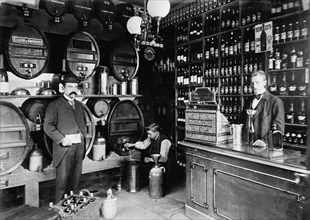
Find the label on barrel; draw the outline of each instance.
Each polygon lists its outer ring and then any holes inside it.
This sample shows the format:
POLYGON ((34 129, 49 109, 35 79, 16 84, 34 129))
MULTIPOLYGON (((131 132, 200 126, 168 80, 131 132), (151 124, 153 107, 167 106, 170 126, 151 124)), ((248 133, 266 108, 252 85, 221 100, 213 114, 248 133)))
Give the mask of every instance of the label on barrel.
POLYGON ((15 43, 23 44, 32 45, 43 46, 43 40, 41 39, 35 38, 31 38, 16 36, 12 36, 12 42, 15 43))

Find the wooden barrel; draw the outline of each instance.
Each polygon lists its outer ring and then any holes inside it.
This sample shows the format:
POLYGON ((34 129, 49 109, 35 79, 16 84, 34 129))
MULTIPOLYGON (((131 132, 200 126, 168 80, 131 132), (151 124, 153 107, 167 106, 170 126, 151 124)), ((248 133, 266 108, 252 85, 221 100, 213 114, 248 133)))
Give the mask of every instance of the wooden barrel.
POLYGON ((89 98, 86 103, 87 106, 95 117, 100 118, 101 118, 107 115, 110 109, 110 105, 108 101, 106 99, 102 98, 89 98))
POLYGON ((0 176, 5 175, 10 173, 20 166, 26 157, 31 145, 30 140, 29 128, 26 119, 21 110, 11 103, 4 101, 0 101, 0 156, 0 176))
POLYGON ((126 39, 121 39, 114 42, 111 53, 110 54, 110 62, 112 71, 115 77, 116 78, 121 81, 125 81, 130 80, 135 77, 139 67, 139 55, 133 43, 130 41, 126 39))
POLYGON ((108 115, 107 124, 107 137, 109 150, 115 151, 118 155, 126 155, 122 148, 122 140, 125 139, 129 140, 129 142, 133 143, 137 141, 141 140, 144 132, 144 122, 143 115, 138 105, 134 102, 130 100, 124 100, 116 103, 112 106, 111 105, 111 110, 108 115))
POLYGON ((101 23, 105 25, 109 24, 109 22, 111 22, 115 21, 116 17, 116 9, 113 2, 110 0, 95 0, 94 2, 95 12, 96 16, 101 23))
POLYGON ((134 16, 135 14, 134 6, 132 4, 126 3, 121 3, 123 4, 118 4, 116 7, 117 17, 117 21, 122 25, 125 27, 126 27, 127 21, 128 21, 130 17, 134 16))
MULTIPOLYGON (((84 108, 84 113, 86 117, 86 133, 87 131, 86 140, 86 156, 91 150, 94 142, 95 136, 95 123, 90 110, 89 109, 86 105, 82 103, 82 104, 84 108)), ((45 134, 44 133, 44 138, 45 146, 49 154, 52 156, 53 148, 53 141, 45 134)))
POLYGON ((95 72, 95 70, 99 64, 100 60, 100 53, 99 48, 95 40, 89 33, 85 32, 74 32, 69 39, 66 50, 66 68, 70 73, 75 75, 78 79, 82 81, 87 79, 92 76, 95 72))
POLYGON ((93 13, 93 5, 92 0, 70 0, 69 2, 71 11, 75 17, 75 18, 81 22, 82 22, 83 26, 86 27, 88 26, 88 22, 91 17, 92 17, 93 13))
POLYGON ((64 15, 66 13, 68 4, 68 0, 56 0, 58 1, 52 0, 43 0, 42 2, 44 6, 45 10, 50 16, 54 17, 54 21, 55 23, 59 23, 61 22, 61 18, 60 17, 64 15))
POLYGON ((48 106, 49 100, 45 99, 40 99, 30 98, 23 102, 21 109, 24 114, 30 121, 35 122, 36 117, 39 115, 40 115, 41 120, 44 121, 45 114, 47 106, 48 106))
POLYGON ((32 79, 40 75, 44 70, 47 66, 49 61, 50 55, 48 42, 43 32, 37 28, 28 24, 21 24, 13 27, 6 44, 6 54, 9 65, 13 73, 19 77, 25 79, 32 79))

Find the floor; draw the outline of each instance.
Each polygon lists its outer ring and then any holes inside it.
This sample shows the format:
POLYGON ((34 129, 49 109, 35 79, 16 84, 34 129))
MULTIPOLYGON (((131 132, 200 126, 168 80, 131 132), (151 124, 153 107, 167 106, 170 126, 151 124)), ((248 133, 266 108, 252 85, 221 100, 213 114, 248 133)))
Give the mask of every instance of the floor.
MULTIPOLYGON (((172 181, 169 182, 169 191, 165 193, 165 197, 158 199, 154 199, 149 196, 149 190, 147 181, 145 182, 141 181, 140 184, 141 187, 137 188, 137 192, 133 193, 128 191, 127 177, 121 174, 125 170, 115 169, 111 170, 88 174, 83 175, 80 182, 80 189, 87 189, 95 194, 95 196, 105 199, 107 190, 111 188, 115 197, 117 198, 117 211, 114 220, 123 219, 128 219, 132 220, 139 219, 148 219, 152 220, 169 219, 174 219, 185 220, 190 219, 185 216, 184 211, 186 195, 185 184, 185 175, 184 170, 179 170, 172 175, 172 181), (121 187, 117 186, 121 177, 122 175, 121 187)), ((51 181, 40 184, 40 207, 47 208, 50 201, 54 201, 54 181, 51 181)), ((18 202, 22 200, 23 194, 22 196, 19 189, 18 191, 10 194, 11 197, 17 197, 18 202)), ((14 202, 11 198, 6 204, 7 206, 10 202, 14 206, 21 205, 14 202)), ((8 195, 4 196, 8 199, 8 195)))

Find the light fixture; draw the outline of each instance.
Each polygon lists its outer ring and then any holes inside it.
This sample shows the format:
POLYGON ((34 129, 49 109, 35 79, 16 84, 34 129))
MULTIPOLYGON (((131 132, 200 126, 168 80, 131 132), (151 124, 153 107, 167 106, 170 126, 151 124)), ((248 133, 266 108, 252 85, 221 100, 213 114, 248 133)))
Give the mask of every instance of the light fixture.
POLYGON ((130 34, 134 35, 134 40, 135 46, 139 51, 139 45, 142 45, 158 47, 164 47, 159 36, 159 30, 160 20, 165 17, 169 13, 170 9, 170 4, 169 0, 148 0, 144 0, 144 6, 143 11, 136 7, 135 15, 128 20, 126 25, 127 29, 130 34), (154 30, 155 25, 152 24, 152 18, 156 18, 157 22, 156 30, 154 30))
POLYGON ((134 42, 135 46, 139 51, 139 40, 138 35, 141 35, 141 30, 142 18, 138 16, 132 16, 127 22, 126 26, 129 33, 134 35, 134 42))
POLYGON ((157 21, 156 38, 158 38, 159 30, 160 20, 166 16, 167 16, 170 10, 170 1, 168 0, 148 0, 147 6, 147 10, 150 16, 155 18, 157 21))

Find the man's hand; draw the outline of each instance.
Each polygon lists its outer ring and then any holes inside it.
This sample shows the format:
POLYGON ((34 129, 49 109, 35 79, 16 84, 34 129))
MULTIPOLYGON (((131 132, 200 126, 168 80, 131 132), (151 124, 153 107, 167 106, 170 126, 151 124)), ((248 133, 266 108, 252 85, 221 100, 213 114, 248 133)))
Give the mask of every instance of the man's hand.
POLYGON ((144 160, 145 163, 154 162, 152 158, 148 157, 145 157, 144 160))
POLYGON ((65 137, 61 140, 61 144, 64 146, 71 146, 72 144, 70 139, 65 137))
POLYGON ((135 144, 129 143, 125 143, 124 146, 126 148, 130 148, 135 146, 135 144))

